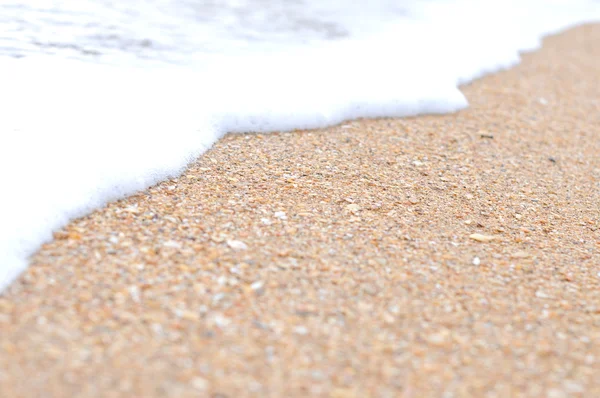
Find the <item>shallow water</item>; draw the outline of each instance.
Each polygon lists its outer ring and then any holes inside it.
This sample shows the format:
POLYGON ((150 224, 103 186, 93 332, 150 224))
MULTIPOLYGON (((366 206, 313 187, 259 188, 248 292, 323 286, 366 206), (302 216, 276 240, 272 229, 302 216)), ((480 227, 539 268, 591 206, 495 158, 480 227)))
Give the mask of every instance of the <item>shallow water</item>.
POLYGON ((133 63, 139 65, 141 60, 150 60, 168 63, 188 63, 207 54, 260 50, 274 50, 281 46, 304 45, 326 40, 333 40, 366 34, 380 30, 382 25, 395 23, 401 17, 410 15, 411 6, 418 2, 384 0, 348 2, 343 0, 315 1, 271 0, 133 0, 125 2, 105 0, 19 1, 9 0, 0 4, 0 30, 5 33, 0 40, 0 56, 25 57, 29 55, 50 54, 61 57, 116 64, 133 63))

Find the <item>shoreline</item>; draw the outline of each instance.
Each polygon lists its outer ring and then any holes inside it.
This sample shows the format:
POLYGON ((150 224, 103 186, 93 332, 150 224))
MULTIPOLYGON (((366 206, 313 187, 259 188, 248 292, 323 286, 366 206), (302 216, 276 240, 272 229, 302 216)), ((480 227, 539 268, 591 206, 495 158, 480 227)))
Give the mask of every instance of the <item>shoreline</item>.
POLYGON ((600 39, 600 25, 585 25, 546 39, 541 50, 523 55, 522 64, 461 87, 471 106, 457 114, 351 121, 330 128, 289 133, 227 135, 189 167, 184 174, 72 222, 34 256, 30 268, 0 296, 0 389, 11 396, 49 395, 184 396, 219 394, 226 396, 334 395, 343 396, 438 396, 446 390, 458 395, 600 395, 600 382, 593 377, 600 369, 600 330, 596 305, 600 302, 600 198, 599 65, 600 48, 592 46, 600 39))

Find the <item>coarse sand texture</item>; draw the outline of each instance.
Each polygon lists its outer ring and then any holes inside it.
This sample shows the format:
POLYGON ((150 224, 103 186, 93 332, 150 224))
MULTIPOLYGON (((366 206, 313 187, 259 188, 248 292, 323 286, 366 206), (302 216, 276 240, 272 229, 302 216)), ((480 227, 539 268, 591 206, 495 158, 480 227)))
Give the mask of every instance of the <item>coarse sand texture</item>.
POLYGON ((453 115, 354 121, 327 129, 268 135, 228 135, 192 165, 183 175, 78 219, 62 230, 34 256, 32 266, 0 296, 0 389, 2 397, 325 397, 517 396, 546 397, 600 397, 600 25, 587 25, 547 39, 541 51, 523 56, 523 63, 514 69, 484 78, 462 88, 472 106, 453 115))

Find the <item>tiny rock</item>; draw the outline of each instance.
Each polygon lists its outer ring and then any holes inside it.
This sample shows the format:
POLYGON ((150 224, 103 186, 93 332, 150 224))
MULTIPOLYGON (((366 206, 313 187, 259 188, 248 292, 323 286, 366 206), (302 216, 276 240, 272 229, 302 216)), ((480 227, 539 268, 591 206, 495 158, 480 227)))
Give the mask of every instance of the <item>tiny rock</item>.
POLYGON ((170 240, 163 243, 163 246, 173 248, 179 249, 181 248, 181 244, 178 242, 171 240, 170 240))
POLYGON ((135 285, 131 285, 128 289, 130 295, 132 300, 137 303, 139 303, 141 300, 140 293, 140 289, 135 285))
POLYGON ((294 333, 301 335, 305 335, 308 334, 308 329, 304 326, 296 326, 294 329, 294 333))
POLYGON ((236 250, 244 250, 248 249, 248 247, 244 242, 237 240, 227 240, 227 245, 233 249, 236 250))
POLYGON ((360 212, 360 206, 358 204, 354 204, 354 203, 346 206, 346 210, 350 211, 348 212, 357 213, 359 210, 360 212))
POLYGON ((135 205, 128 206, 123 210, 126 212, 136 214, 140 212, 139 208, 138 208, 137 204, 135 205))
POLYGON ((175 315, 179 318, 192 321, 196 320, 199 318, 199 314, 196 313, 192 311, 183 309, 177 309, 175 310, 174 311, 175 315))
POLYGON ((194 388, 198 390, 205 391, 208 387, 208 382, 204 379, 200 377, 195 377, 191 382, 191 383, 194 388))
POLYGON ((367 284, 363 286, 363 290, 365 293, 369 295, 374 296, 378 294, 378 290, 377 287, 371 284, 367 284))
POLYGON ((287 218, 287 216, 285 212, 281 211, 278 211, 274 213, 274 215, 275 217, 282 220, 286 220, 287 218))
POLYGON ((495 236, 485 235, 477 233, 469 235, 469 238, 479 242, 489 242, 495 239, 495 236))
POLYGON ((538 290, 537 292, 536 290, 535 296, 539 298, 546 299, 550 299, 551 297, 547 294, 544 292, 540 290, 538 290))
POLYGON ((529 253, 522 251, 518 251, 520 252, 513 253, 511 256, 511 258, 518 259, 522 259, 530 257, 529 253))
POLYGON ((222 235, 214 235, 210 237, 211 240, 216 243, 221 243, 225 241, 227 239, 222 235))
POLYGON ((445 329, 441 330, 428 336, 427 341, 431 344, 435 346, 442 346, 446 344, 451 336, 449 331, 445 329))
POLYGON ((390 325, 395 323, 396 320, 394 316, 388 312, 385 312, 383 315, 383 319, 385 323, 390 324, 390 325))
POLYGON ((213 317, 213 321, 215 325, 221 328, 223 328, 227 326, 231 323, 231 320, 228 318, 220 314, 215 314, 213 317))

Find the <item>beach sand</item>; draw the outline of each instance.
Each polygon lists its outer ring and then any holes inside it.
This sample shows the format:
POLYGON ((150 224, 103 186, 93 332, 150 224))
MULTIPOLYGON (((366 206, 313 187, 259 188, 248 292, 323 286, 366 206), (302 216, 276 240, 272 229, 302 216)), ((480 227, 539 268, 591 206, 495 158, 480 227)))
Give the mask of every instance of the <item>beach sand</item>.
POLYGON ((0 298, 0 389, 2 397, 167 397, 320 396, 343 397, 505 396, 600 397, 600 61, 600 25, 582 26, 546 40, 542 50, 524 56, 522 65, 462 87, 472 106, 453 115, 353 121, 321 130, 261 135, 228 135, 190 167, 185 174, 74 221, 33 257, 31 267, 0 298))

